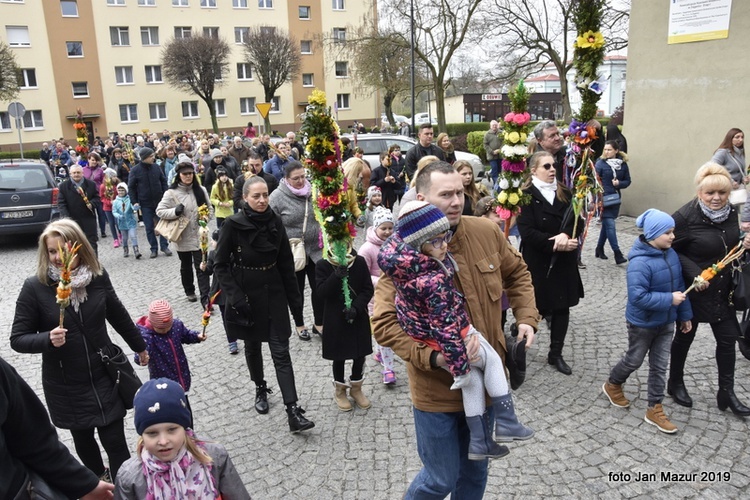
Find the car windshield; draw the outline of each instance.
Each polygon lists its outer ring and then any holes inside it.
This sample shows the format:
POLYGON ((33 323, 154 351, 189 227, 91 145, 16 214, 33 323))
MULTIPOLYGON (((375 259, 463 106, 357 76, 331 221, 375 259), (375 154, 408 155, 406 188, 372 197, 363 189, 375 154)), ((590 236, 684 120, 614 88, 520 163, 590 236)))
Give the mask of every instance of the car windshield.
POLYGON ((37 169, 32 169, 19 167, 0 169, 0 190, 9 191, 44 189, 48 187, 48 181, 43 172, 37 169))

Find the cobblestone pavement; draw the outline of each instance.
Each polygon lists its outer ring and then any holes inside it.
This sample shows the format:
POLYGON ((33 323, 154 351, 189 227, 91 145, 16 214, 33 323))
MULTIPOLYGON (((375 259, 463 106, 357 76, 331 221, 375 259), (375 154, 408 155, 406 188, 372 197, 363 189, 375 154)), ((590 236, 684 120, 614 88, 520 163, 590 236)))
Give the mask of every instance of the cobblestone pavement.
MULTIPOLYGON (((661 495, 671 498, 739 498, 746 495, 750 481, 750 445, 746 421, 716 407, 717 376, 714 358, 714 342, 708 327, 702 326, 688 358, 686 383, 695 404, 690 410, 665 399, 665 411, 680 430, 676 435, 664 435, 645 422, 647 365, 638 370, 625 385, 625 393, 633 402, 629 409, 611 407, 600 388, 627 345, 624 317, 625 301, 625 266, 615 266, 612 256, 606 261, 593 258, 593 248, 600 229, 593 227, 583 253, 588 268, 582 271, 586 297, 573 311, 564 355, 574 371, 572 376, 561 375, 546 364, 548 333, 544 325, 530 354, 526 383, 515 393, 519 418, 537 431, 531 442, 511 445, 511 455, 491 462, 486 498, 512 497, 627 498, 661 495), (661 477, 663 473, 687 474, 670 479, 661 477)), ((291 435, 267 350, 266 355, 267 379, 272 390, 269 415, 258 415, 253 408, 254 392, 243 356, 230 356, 220 322, 215 316, 204 344, 185 346, 193 375, 191 399, 198 434, 225 444, 252 496, 262 499, 321 499, 400 498, 419 468, 404 364, 397 360, 398 383, 392 388, 383 385, 374 362, 368 359, 365 389, 373 401, 372 409, 341 413, 333 403, 330 364, 320 357, 321 341, 302 342, 293 336, 291 346, 301 404, 317 426, 305 435, 291 435)), ((110 237, 100 242, 101 259, 111 275, 117 292, 134 318, 144 314, 151 299, 169 298, 177 316, 196 329, 200 325, 200 307, 186 301, 180 285, 177 256, 123 260, 120 249, 112 249, 110 237)), ((9 336, 16 299, 24 278, 33 273, 36 246, 33 238, 7 238, 0 241, 4 275, 0 307, 0 328, 9 336)), ((0 355, 13 364, 41 396, 40 356, 14 353, 6 340, 0 343, 0 355)), ((738 354, 736 391, 741 400, 750 403, 750 363, 738 354)), ((636 233, 632 219, 623 217, 617 223, 622 248, 628 250, 636 233)), ((134 445, 136 437, 130 413, 126 425, 130 442, 134 445)), ((71 446, 70 433, 60 430, 60 437, 71 446)), ((308 323, 312 321, 308 300, 306 314, 308 323)), ((146 242, 142 228, 138 238, 146 242)), ((148 371, 138 368, 144 379, 148 371)))

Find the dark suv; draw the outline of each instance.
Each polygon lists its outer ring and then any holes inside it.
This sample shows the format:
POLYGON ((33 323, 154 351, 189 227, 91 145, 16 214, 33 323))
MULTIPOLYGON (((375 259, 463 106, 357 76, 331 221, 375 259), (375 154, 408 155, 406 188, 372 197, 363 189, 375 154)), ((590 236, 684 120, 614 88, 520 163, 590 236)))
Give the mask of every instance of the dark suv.
POLYGON ((49 169, 44 163, 24 160, 13 163, 0 163, 0 235, 12 235, 32 233, 41 233, 45 226, 51 221, 59 218, 58 201, 58 188, 56 182, 49 169))

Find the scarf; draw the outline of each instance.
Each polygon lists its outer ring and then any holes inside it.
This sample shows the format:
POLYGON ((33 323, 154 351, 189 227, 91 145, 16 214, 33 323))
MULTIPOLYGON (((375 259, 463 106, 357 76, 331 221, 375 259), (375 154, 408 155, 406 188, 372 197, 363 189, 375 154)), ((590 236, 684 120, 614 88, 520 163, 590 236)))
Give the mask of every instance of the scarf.
POLYGON ((612 169, 616 170, 620 170, 623 162, 621 159, 615 158, 610 158, 612 159, 607 159, 606 162, 612 169))
POLYGON ((702 200, 698 199, 698 203, 701 210, 706 217, 713 223, 720 223, 726 221, 728 218, 732 208, 731 204, 727 203, 725 206, 718 210, 712 210, 702 202, 702 200))
MULTIPOLYGON (((81 304, 87 300, 87 292, 86 288, 93 279, 93 274, 89 267, 83 263, 71 271, 71 287, 70 302, 73 307, 75 312, 78 312, 81 304)), ((60 268, 50 264, 48 270, 48 275, 51 280, 55 282, 60 282, 60 268)))
POLYGON ((218 489, 211 471, 212 464, 203 464, 194 458, 183 445, 174 460, 166 462, 157 459, 144 448, 141 453, 142 470, 146 478, 147 488, 146 500, 160 500, 189 499, 194 500, 215 499, 219 497, 218 489))
POLYGON ((277 250, 278 238, 278 232, 275 224, 273 224, 274 213, 270 206, 263 212, 257 212, 250 207, 246 202, 243 207, 243 212, 250 222, 258 230, 250 232, 250 243, 255 250, 259 252, 274 252, 277 250))
POLYGON ((310 195, 311 191, 311 185, 310 181, 306 179, 303 187, 299 189, 294 188, 287 182, 286 178, 283 178, 282 181, 284 185, 288 188, 291 193, 297 196, 306 198, 310 195))
POLYGON ((557 189, 557 182, 556 180, 550 183, 548 183, 532 175, 532 184, 537 188, 548 203, 553 204, 557 189))

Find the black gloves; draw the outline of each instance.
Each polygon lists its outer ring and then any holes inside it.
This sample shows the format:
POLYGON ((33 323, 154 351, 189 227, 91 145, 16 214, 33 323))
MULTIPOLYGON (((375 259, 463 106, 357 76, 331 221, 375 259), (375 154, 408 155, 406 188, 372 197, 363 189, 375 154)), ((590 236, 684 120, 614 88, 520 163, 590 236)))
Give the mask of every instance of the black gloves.
POLYGON ((348 267, 339 265, 337 266, 333 266, 334 271, 334 275, 339 278, 343 278, 347 276, 348 272, 348 267))
POLYGON ((178 204, 175 208, 175 214, 178 216, 182 215, 184 212, 185 207, 184 206, 183 204, 178 204))
POLYGON ((357 310, 353 307, 349 307, 351 308, 345 308, 343 311, 346 321, 350 324, 352 324, 355 320, 357 316, 357 310))

